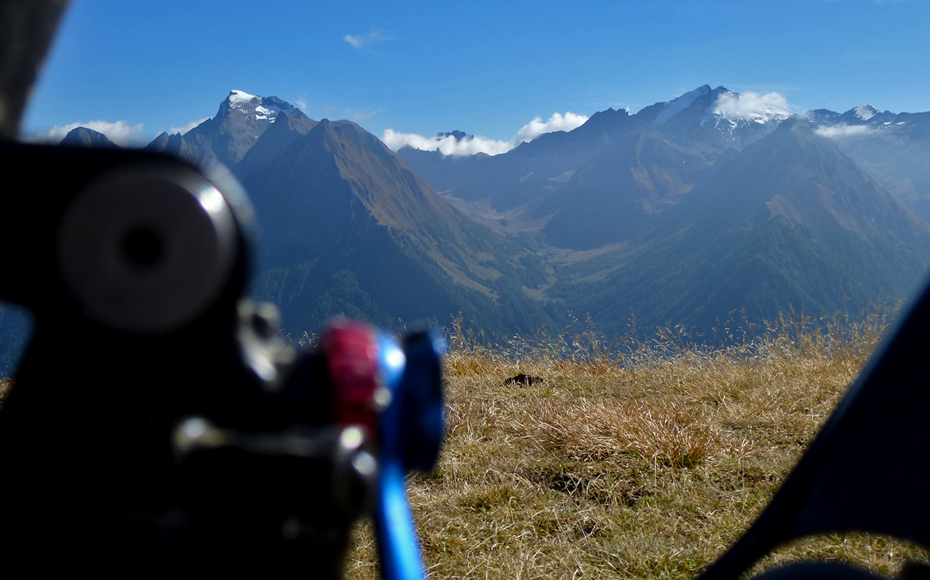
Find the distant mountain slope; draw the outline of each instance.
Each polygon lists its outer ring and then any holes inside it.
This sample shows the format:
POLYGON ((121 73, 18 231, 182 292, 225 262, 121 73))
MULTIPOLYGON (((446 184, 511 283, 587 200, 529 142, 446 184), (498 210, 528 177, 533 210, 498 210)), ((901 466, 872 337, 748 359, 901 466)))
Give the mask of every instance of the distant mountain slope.
POLYGON ((556 247, 585 250, 627 240, 650 228, 654 220, 666 208, 677 203, 712 164, 707 158, 669 142, 657 133, 631 133, 617 138, 578 169, 559 191, 549 196, 537 211, 542 215, 555 214, 542 230, 546 242, 556 247))
POLYGON ((567 180, 575 169, 628 129, 630 117, 627 112, 610 110, 594 114, 583 126, 568 132, 560 131, 541 135, 532 141, 521 144, 506 154, 491 156, 482 154, 466 157, 451 155, 447 156, 438 151, 426 152, 407 147, 401 148, 397 153, 438 190, 467 201, 489 200, 491 207, 503 210, 536 203, 567 180))
POLYGON ((317 121, 312 120, 304 116, 292 116, 286 113, 280 113, 266 131, 245 154, 241 161, 232 166, 234 171, 237 175, 248 175, 257 170, 276 161, 287 152, 288 147, 301 136, 305 135, 317 125, 317 121))
POLYGON ((880 112, 869 105, 861 105, 841 114, 823 110, 811 111, 809 115, 820 133, 831 137, 841 149, 888 190, 902 198, 924 219, 930 221, 930 112, 896 114, 886 111, 880 112))
POLYGON ((747 147, 697 185, 678 204, 662 215, 651 229, 625 246, 614 258, 572 265, 572 275, 582 278, 599 270, 605 273, 589 282, 560 282, 551 291, 551 296, 577 300, 580 307, 609 316, 619 304, 635 310, 641 321, 656 325, 667 321, 708 328, 731 312, 743 310, 751 321, 760 322, 790 308, 817 316, 846 307, 855 312, 879 295, 908 296, 925 277, 930 266, 930 226, 858 168, 832 141, 817 135, 808 121, 796 118, 782 123, 774 132, 747 147))
POLYGON ((533 222, 545 227, 545 241, 556 246, 583 249, 616 242, 631 233, 629 225, 642 211, 634 209, 636 193, 607 194, 644 187, 655 210, 656 195, 668 195, 662 205, 675 200, 694 183, 695 165, 705 169, 732 150, 737 151, 774 130, 790 114, 776 103, 743 101, 741 96, 722 87, 712 89, 707 84, 675 99, 646 107, 634 115, 611 109, 592 115, 585 124, 571 131, 545 134, 508 152, 495 156, 479 155, 468 157, 446 156, 438 151, 426 152, 404 147, 397 152, 441 192, 472 204, 489 207, 482 216, 497 218, 506 232, 505 219, 519 223, 533 222), (676 164, 666 163, 669 159, 656 159, 647 171, 629 145, 650 134, 654 146, 663 141, 678 151, 676 164), (620 219, 619 234, 609 232, 614 219, 620 219), (657 193, 656 187, 667 192, 657 193))
POLYGON ((528 332, 552 321, 540 304, 527 296, 522 286, 536 286, 546 280, 545 264, 526 249, 463 216, 442 199, 406 163, 372 135, 350 121, 305 121, 281 114, 233 169, 253 198, 262 232, 256 293, 280 304, 290 329, 315 329, 340 312, 394 328, 399 323, 434 318, 446 323, 449 316, 459 312, 488 331, 506 334, 517 328, 528 332))
POLYGON ((461 311, 481 328, 502 334, 535 329, 570 310, 589 313, 607 328, 618 330, 632 308, 646 325, 673 322, 707 325, 739 308, 758 321, 790 306, 819 314, 843 305, 856 308, 883 291, 904 296, 928 271, 928 225, 862 171, 878 168, 899 181, 896 193, 913 204, 922 194, 907 196, 904 185, 919 183, 924 131, 923 116, 897 116, 862 106, 842 114, 825 111, 808 112, 809 123, 790 118, 778 98, 742 95, 705 85, 677 98, 647 107, 634 115, 612 110, 597 113, 575 131, 547 133, 502 155, 458 157, 404 148, 396 155, 358 125, 342 121, 312 121, 285 102, 233 91, 215 117, 183 136, 162 134, 150 147, 209 162, 227 162, 254 198, 263 232, 257 294, 282 304, 290 328, 313 329, 339 311, 387 325, 461 311), (482 219, 518 236, 499 236, 451 207, 449 202, 483 212, 482 219), (913 162, 890 165, 892 147, 905 143, 914 149, 913 162), (872 138, 870 148, 836 136, 848 127, 872 138), (844 152, 878 161, 856 165, 844 152), (417 173, 422 172, 444 194, 440 195, 417 173))

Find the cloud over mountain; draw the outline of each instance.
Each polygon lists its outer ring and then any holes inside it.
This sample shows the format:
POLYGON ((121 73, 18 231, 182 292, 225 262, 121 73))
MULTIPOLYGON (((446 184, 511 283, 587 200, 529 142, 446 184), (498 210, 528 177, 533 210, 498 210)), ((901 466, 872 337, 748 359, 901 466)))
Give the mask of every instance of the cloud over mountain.
POLYGON ((815 131, 818 135, 829 138, 835 139, 853 137, 861 137, 873 134, 877 131, 866 125, 853 125, 839 124, 832 126, 820 126, 815 131))
POLYGON ((788 103, 785 97, 775 91, 763 95, 755 92, 735 93, 727 92, 720 95, 713 113, 732 120, 768 120, 776 118, 786 118, 790 116, 788 103))
POLYGON ((439 135, 432 137, 426 137, 416 134, 396 132, 392 129, 386 129, 381 139, 388 147, 394 151, 406 146, 426 151, 438 150, 445 155, 473 155, 479 153, 485 153, 489 155, 496 155, 505 153, 514 147, 513 143, 488 139, 481 137, 467 137, 459 140, 453 135, 439 135))
POLYGON ((570 112, 563 114, 555 113, 544 123, 540 117, 536 117, 529 123, 523 126, 510 141, 499 141, 477 136, 458 138, 450 134, 443 134, 432 137, 426 137, 416 134, 396 132, 392 129, 387 129, 382 136, 382 141, 395 152, 405 146, 426 151, 438 150, 445 155, 473 155, 479 153, 490 155, 498 155, 507 152, 524 142, 528 142, 543 134, 558 131, 569 131, 582 125, 587 121, 588 117, 570 112))
POLYGON ((589 118, 582 115, 578 115, 567 111, 564 116, 558 113, 554 113, 546 122, 542 122, 541 117, 536 117, 529 123, 519 130, 514 139, 517 143, 530 141, 542 134, 557 131, 570 131, 584 124, 589 118))

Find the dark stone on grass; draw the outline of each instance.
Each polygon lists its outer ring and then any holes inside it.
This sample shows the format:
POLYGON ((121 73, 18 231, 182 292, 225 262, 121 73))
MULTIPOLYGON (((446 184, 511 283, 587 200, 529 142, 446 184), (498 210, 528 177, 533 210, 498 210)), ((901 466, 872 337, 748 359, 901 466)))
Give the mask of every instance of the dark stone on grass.
POLYGON ((522 373, 512 377, 508 378, 504 381, 504 385, 511 385, 516 384, 522 386, 530 386, 536 384, 545 382, 544 378, 523 374, 522 373))

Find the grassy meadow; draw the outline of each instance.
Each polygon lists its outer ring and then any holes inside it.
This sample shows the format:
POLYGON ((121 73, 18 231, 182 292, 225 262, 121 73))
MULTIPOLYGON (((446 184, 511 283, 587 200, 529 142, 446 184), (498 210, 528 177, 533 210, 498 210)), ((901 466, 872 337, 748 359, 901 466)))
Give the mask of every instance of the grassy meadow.
MULTIPOLYGON (((647 343, 627 337, 608 342, 591 324, 583 322, 557 336, 544 331, 491 346, 454 320, 449 331, 450 352, 446 358, 447 436, 436 472, 409 477, 409 491, 430 578, 570 579, 587 578, 692 578, 718 557, 748 528, 781 484, 889 328, 899 308, 877 307, 856 320, 838 316, 817 323, 802 316, 785 316, 767 325, 725 324, 712 338, 692 336, 683 328, 659 329, 647 343), (504 383, 519 372, 544 379, 532 385, 504 383)), ((930 555, 915 546, 877 536, 826 536, 783 547, 756 565, 754 572, 800 558, 844 561, 893 577, 907 559, 930 562, 930 555)), ((370 522, 358 524, 346 565, 348 578, 378 578, 377 558, 370 522)), ((12 382, 0 380, 0 405, 12 382)))
MULTIPOLYGON (((410 494, 430 578, 692 578, 720 555, 745 531, 781 484, 883 337, 898 308, 875 308, 856 322, 840 316, 816 324, 802 316, 785 317, 757 329, 743 324, 719 331, 720 347, 703 346, 680 327, 663 329, 647 344, 624 338, 608 345, 590 324, 557 336, 515 337, 506 344, 489 347, 454 320, 446 365, 448 434, 437 471, 431 475, 410 477, 410 494), (503 382, 519 372, 545 379, 528 387, 503 382)), ((808 539, 782 548, 757 565, 754 572, 800 558, 840 560, 894 577, 907 558, 928 562, 928 554, 916 547, 877 536, 853 535, 808 539)), ((348 578, 377 578, 376 554, 370 524, 358 525, 347 563, 348 578)))

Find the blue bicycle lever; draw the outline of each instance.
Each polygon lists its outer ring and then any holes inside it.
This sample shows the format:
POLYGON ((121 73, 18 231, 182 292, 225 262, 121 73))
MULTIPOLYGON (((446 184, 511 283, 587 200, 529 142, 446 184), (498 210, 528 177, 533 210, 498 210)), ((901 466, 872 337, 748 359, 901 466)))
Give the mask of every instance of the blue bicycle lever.
POLYGON ((403 349, 387 335, 381 334, 379 354, 383 383, 389 390, 392 399, 381 416, 379 425, 380 465, 374 509, 375 530, 383 578, 387 580, 411 580, 424 578, 424 568, 414 523, 406 493, 405 476, 411 470, 429 471, 434 467, 438 458, 444 428, 441 365, 440 357, 445 351, 445 341, 434 332, 422 331, 404 338, 403 349))

